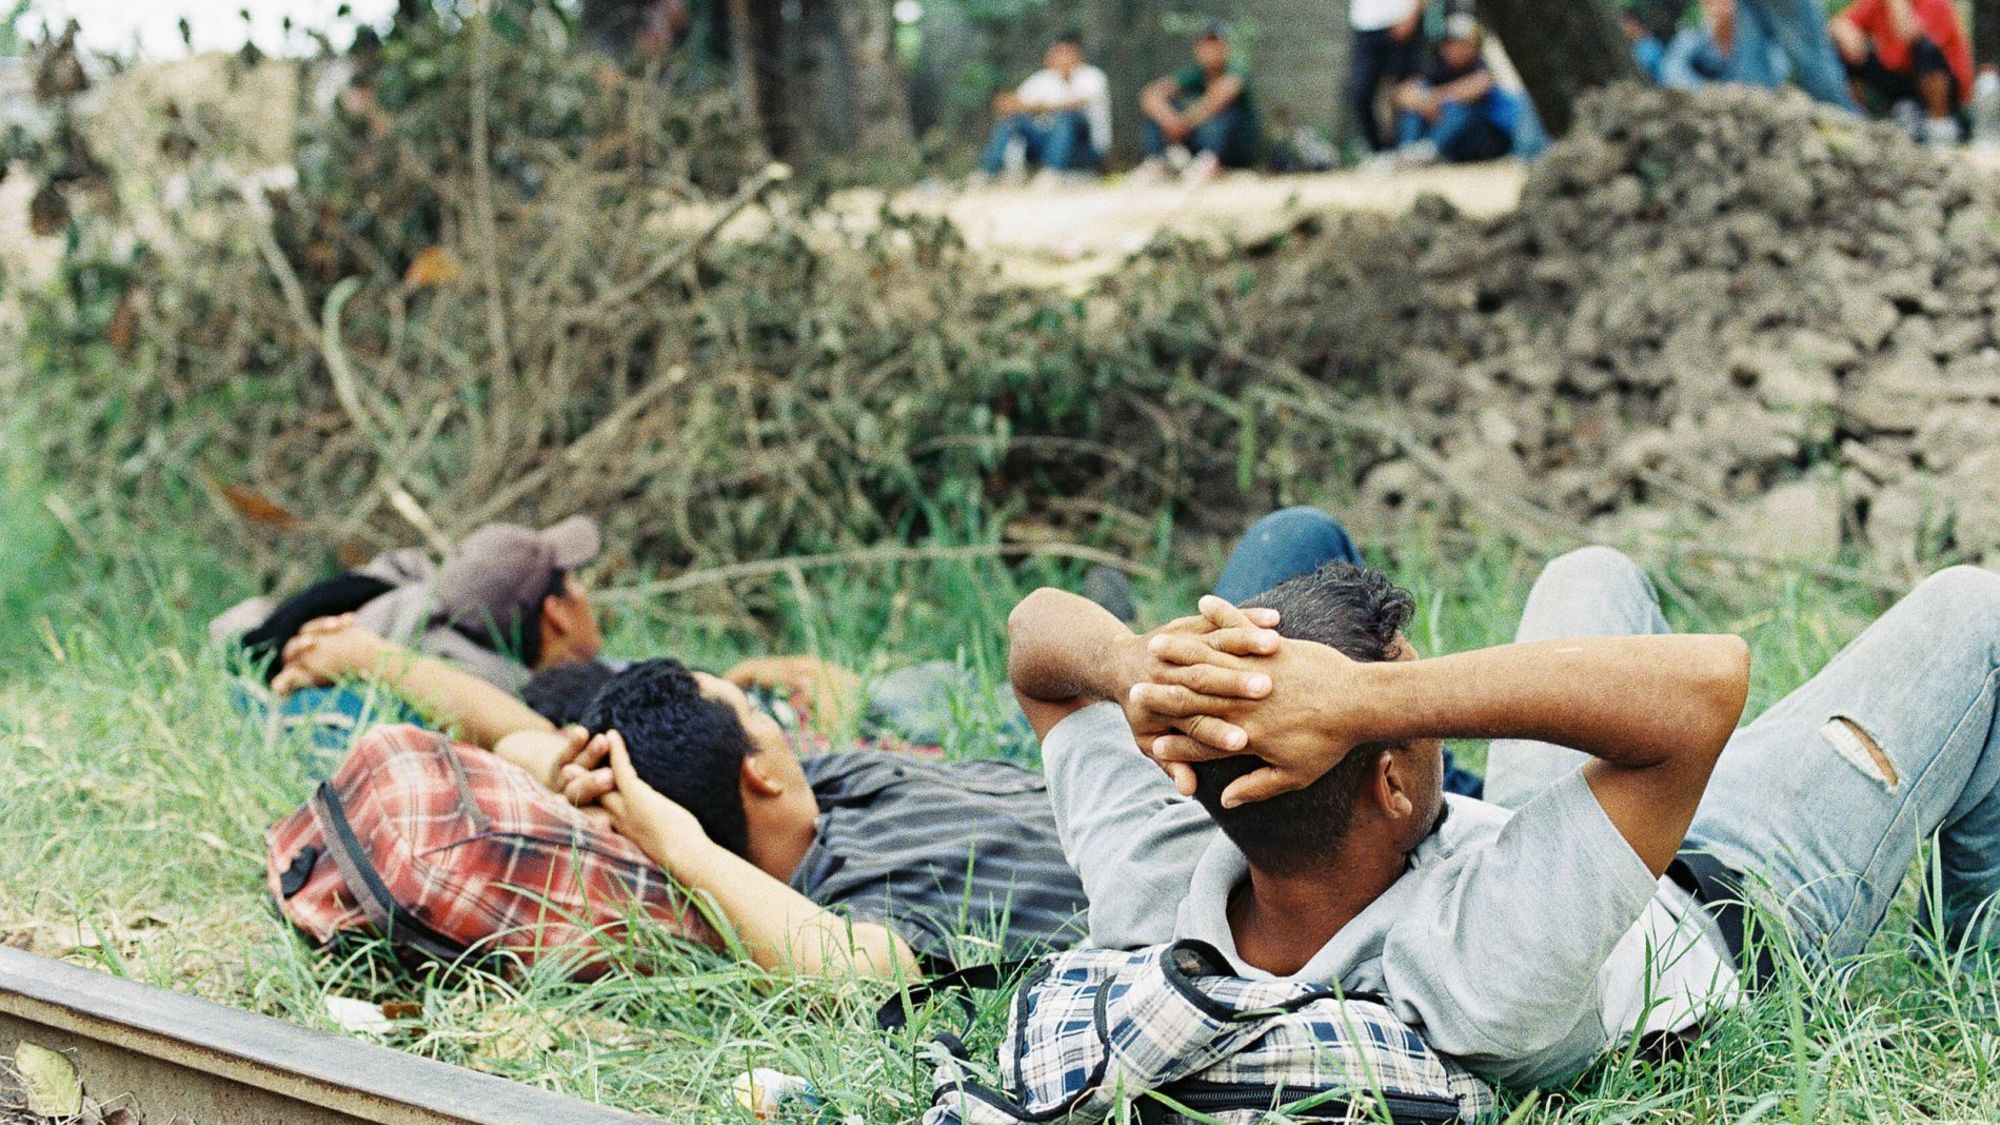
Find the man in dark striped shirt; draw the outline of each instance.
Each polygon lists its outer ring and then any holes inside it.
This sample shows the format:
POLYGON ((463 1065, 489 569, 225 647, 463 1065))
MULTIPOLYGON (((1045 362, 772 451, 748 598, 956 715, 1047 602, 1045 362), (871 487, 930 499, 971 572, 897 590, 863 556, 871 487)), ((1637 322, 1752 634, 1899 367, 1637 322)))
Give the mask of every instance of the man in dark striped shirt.
POLYGON ((691 671, 676 661, 653 659, 622 672, 601 691, 582 723, 594 736, 558 771, 567 797, 579 804, 601 803, 614 827, 730 920, 746 954, 762 965, 805 973, 856 971, 876 975, 913 975, 1065 947, 1081 939, 1087 928, 1083 888, 1063 857, 1044 780, 1037 772, 999 761, 942 761, 866 749, 799 758, 787 733, 729 680, 691 671))

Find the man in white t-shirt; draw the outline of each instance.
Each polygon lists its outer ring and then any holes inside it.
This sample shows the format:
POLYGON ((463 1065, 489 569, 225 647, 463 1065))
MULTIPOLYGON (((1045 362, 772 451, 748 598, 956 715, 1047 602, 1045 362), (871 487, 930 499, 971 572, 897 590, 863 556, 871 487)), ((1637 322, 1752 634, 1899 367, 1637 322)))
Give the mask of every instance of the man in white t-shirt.
POLYGON ((1048 47, 1043 66, 1016 90, 1002 93, 994 101, 996 120, 982 163, 982 173, 991 178, 1003 172, 1008 148, 1017 139, 1024 143, 1028 163, 1054 175, 1100 170, 1111 139, 1111 111, 1108 80, 1101 70, 1086 63, 1080 41, 1066 36, 1048 47))
POLYGON ((1432 1046, 1492 1081, 1525 1087, 1566 1081, 1608 1050, 1692 1031, 1795 955, 1811 968, 1845 965, 1868 944, 1921 850, 1935 844, 1923 930, 1973 964, 2000 939, 2000 574, 1961 565, 1927 578, 1811 679, 1738 731, 1748 685, 1748 650, 1737 637, 1671 635, 1647 575, 1618 551, 1592 546, 1553 560, 1530 594, 1514 644, 1419 660, 1403 631, 1417 603, 1379 571, 1338 561, 1264 592, 1243 609, 1209 597, 1194 616, 1140 637, 1087 601, 1053 589, 1034 592, 1010 614, 1010 676, 1026 715, 1043 738, 1044 763, 1062 846, 1087 892, 1091 941, 1116 949, 1187 939, 1210 942, 1241 975, 1300 979, 1378 994, 1432 1046), (1484 801, 1441 794, 1440 737, 1492 737, 1484 801))
POLYGON ((1419 0, 1352 0, 1350 10, 1354 39, 1349 97, 1362 139, 1372 152, 1383 152, 1395 147, 1395 134, 1385 129, 1378 108, 1378 96, 1385 85, 1392 89, 1418 74, 1422 6, 1419 0))

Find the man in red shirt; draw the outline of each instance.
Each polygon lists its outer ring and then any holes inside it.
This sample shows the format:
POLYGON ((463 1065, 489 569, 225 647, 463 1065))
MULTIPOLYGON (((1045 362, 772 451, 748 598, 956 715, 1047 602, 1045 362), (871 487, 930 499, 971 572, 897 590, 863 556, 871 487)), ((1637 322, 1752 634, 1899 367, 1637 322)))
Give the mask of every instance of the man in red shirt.
POLYGON ((1920 104, 1924 118, 1916 131, 1920 140, 1933 144, 1957 144, 1962 136, 1958 110, 1970 96, 1973 75, 1971 55, 1965 32, 1950 0, 1860 0, 1830 21, 1829 32, 1847 69, 1857 100, 1865 105, 1872 100, 1891 108, 1905 101, 1920 104))

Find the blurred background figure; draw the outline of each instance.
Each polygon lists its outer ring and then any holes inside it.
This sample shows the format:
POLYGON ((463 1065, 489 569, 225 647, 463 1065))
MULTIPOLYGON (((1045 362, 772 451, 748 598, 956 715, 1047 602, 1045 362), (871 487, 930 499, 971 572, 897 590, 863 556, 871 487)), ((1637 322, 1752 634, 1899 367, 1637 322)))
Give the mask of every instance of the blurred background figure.
POLYGON ((1247 67, 1232 54, 1229 27, 1221 21, 1212 21, 1201 31, 1193 46, 1193 61, 1174 74, 1156 79, 1142 91, 1145 160, 1138 171, 1142 179, 1158 179, 1165 174, 1172 149, 1193 157, 1184 174, 1193 182, 1211 179, 1224 168, 1249 168, 1257 162, 1261 127, 1247 67))
POLYGON ((1362 143, 1370 152, 1381 153, 1394 147, 1394 133, 1385 127, 1378 103, 1384 88, 1391 90, 1417 74, 1420 62, 1422 6, 1417 0, 1351 0, 1350 17, 1353 30, 1352 70, 1349 88, 1350 104, 1362 143))
POLYGON ((1829 33, 1847 73, 1855 101, 1870 112, 1886 113, 1919 140, 1927 144, 1956 145, 1965 133, 1961 117, 1973 87, 1972 56, 1966 33, 1950 0, 1859 0, 1829 22, 1829 33))
POLYGON ((1003 92, 994 99, 995 122, 982 160, 981 175, 988 182, 1005 174, 1017 174, 1031 166, 1040 168, 1043 177, 1051 180, 1069 174, 1100 171, 1111 143, 1111 109, 1109 83, 1103 71, 1087 62, 1080 39, 1066 35, 1052 44, 1044 55, 1043 66, 1013 91, 1003 92))

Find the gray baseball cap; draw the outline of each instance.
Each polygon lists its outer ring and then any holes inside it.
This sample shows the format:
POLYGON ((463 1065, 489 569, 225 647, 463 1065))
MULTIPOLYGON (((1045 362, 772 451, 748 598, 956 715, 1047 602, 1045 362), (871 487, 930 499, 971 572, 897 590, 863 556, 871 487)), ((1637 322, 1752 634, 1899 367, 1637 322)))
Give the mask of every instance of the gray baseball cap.
POLYGON ((503 522, 482 526, 465 537, 441 567, 433 587, 439 618, 455 626, 476 631, 514 627, 548 595, 559 572, 571 571, 595 559, 602 548, 598 525, 588 516, 575 515, 541 531, 503 522))

